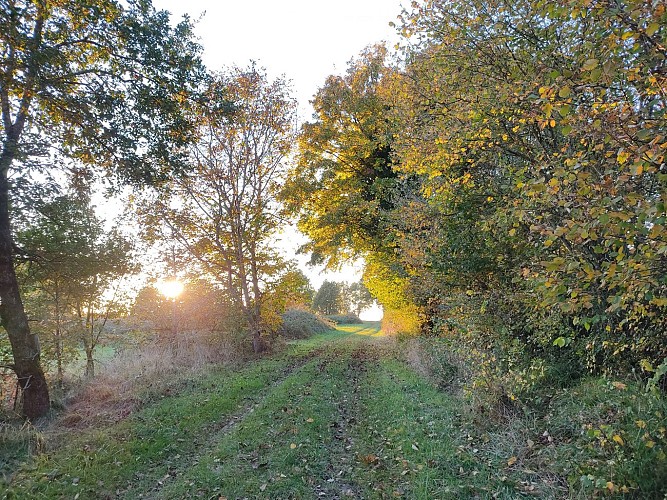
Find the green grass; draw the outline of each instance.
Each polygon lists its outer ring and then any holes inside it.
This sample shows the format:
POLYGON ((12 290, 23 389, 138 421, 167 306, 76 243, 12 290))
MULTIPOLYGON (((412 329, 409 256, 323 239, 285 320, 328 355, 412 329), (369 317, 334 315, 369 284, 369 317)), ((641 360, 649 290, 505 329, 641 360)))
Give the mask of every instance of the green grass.
POLYGON ((324 333, 334 329, 333 323, 323 319, 319 316, 309 311, 300 309, 288 309, 282 316, 282 323, 278 330, 278 334, 287 339, 304 339, 316 334, 324 333))
POLYGON ((468 498, 479 497, 516 498, 516 493, 496 478, 467 445, 467 436, 462 432, 460 421, 462 406, 459 399, 438 390, 403 363, 391 358, 384 358, 370 369, 361 388, 361 412, 365 422, 356 428, 356 440, 361 444, 356 474, 358 483, 365 485, 364 497, 372 498, 394 496, 425 499, 436 498, 468 498))
POLYGON ((380 330, 380 322, 364 322, 360 324, 355 324, 339 325, 336 327, 338 331, 357 335, 370 336, 375 337, 379 337, 384 336, 380 330))
POLYGON ((557 391, 542 415, 521 414, 499 423, 472 411, 461 391, 441 390, 405 357, 406 344, 378 336, 379 324, 341 325, 338 330, 290 343, 284 351, 238 368, 221 368, 182 380, 161 396, 152 392, 139 410, 121 422, 97 430, 77 431, 58 429, 59 437, 47 437, 48 451, 26 461, 6 488, 5 498, 189 498, 330 498, 335 496, 363 498, 528 498, 536 495, 545 498, 588 497, 594 494, 621 494, 624 485, 634 497, 656 498, 667 476, 661 462, 664 446, 664 403, 657 399, 647 407, 637 403, 644 394, 633 387, 592 379, 574 387, 557 391))
POLYGON ((176 483, 160 493, 160 498, 189 498, 202 493, 209 498, 214 493, 228 497, 265 496, 271 498, 283 498, 288 496, 303 498, 311 495, 313 485, 325 477, 330 459, 327 451, 333 446, 332 426, 345 382, 344 353, 340 352, 331 363, 327 363, 327 357, 315 359, 294 373, 281 384, 272 388, 255 411, 229 432, 212 441, 213 446, 187 474, 176 483))
POLYGON ((209 374, 200 379, 184 381, 176 395, 161 398, 151 403, 130 418, 112 427, 67 436, 66 444, 49 453, 41 454, 20 472, 8 489, 8 495, 19 497, 28 495, 33 498, 52 498, 60 495, 73 496, 79 493, 80 498, 91 498, 118 490, 123 491, 140 480, 147 484, 162 477, 172 465, 207 442, 213 430, 236 412, 261 398, 261 393, 290 371, 293 365, 301 363, 314 351, 341 334, 335 333, 314 337, 295 346, 282 355, 255 363, 241 370, 224 369, 209 374))
MULTIPOLYGON (((97 371, 112 359, 118 353, 118 348, 111 345, 98 345, 94 351, 95 370, 97 371)), ((65 365, 64 370, 67 376, 82 377, 84 374, 86 366, 86 356, 85 351, 81 348, 79 348, 75 359, 65 365)))
POLYGON ((29 460, 32 454, 40 450, 43 440, 42 434, 30 424, 19 421, 16 415, 1 414, 0 417, 0 438, 0 487, 8 481, 13 471, 23 463, 29 460))

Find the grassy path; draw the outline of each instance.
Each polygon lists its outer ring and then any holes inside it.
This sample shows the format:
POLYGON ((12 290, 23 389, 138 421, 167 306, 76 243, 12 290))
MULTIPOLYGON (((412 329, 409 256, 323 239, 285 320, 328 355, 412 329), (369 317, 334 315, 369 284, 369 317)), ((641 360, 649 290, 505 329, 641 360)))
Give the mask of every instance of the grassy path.
MULTIPOLYGON (((240 370, 219 370, 181 388, 179 392, 144 406, 141 410, 115 426, 70 437, 65 445, 41 455, 16 475, 4 496, 10 498, 152 498, 156 499, 205 498, 449 498, 488 497, 504 489, 465 446, 457 420, 460 404, 456 398, 437 390, 405 363, 394 342, 379 336, 377 323, 341 327, 338 331, 293 344, 286 353, 253 363, 240 370)), ((506 498, 516 498, 508 490, 506 498)))

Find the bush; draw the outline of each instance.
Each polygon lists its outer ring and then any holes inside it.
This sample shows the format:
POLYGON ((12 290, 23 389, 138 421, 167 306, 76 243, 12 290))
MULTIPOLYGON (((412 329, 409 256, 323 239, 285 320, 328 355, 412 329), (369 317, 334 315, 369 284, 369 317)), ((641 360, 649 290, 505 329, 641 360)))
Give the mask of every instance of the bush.
POLYGON ((336 324, 360 324, 363 322, 357 315, 350 313, 344 315, 340 314, 334 315, 327 315, 326 318, 336 324))
POLYGON ((400 309, 384 308, 384 315, 382 321, 382 332, 387 335, 408 336, 418 335, 420 331, 420 323, 416 307, 408 307, 400 309))
POLYGON ((288 309, 282 316, 282 324, 278 329, 277 334, 288 339, 297 339, 306 338, 316 334, 323 333, 331 330, 335 327, 333 323, 309 311, 301 309, 288 309))
MULTIPOLYGON (((428 367, 429 375, 441 388, 462 387, 468 403, 462 417, 471 447, 492 466, 505 481, 530 484, 536 488, 532 494, 547 498, 561 497, 590 498, 611 495, 629 495, 633 498, 662 498, 667 491, 667 400, 661 392, 643 381, 587 376, 573 369, 571 360, 564 357, 558 359, 534 358, 528 363, 513 363, 499 357, 503 350, 475 347, 462 330, 453 334, 418 338, 420 356, 428 367)), ((651 367, 659 377, 658 368, 651 367)))

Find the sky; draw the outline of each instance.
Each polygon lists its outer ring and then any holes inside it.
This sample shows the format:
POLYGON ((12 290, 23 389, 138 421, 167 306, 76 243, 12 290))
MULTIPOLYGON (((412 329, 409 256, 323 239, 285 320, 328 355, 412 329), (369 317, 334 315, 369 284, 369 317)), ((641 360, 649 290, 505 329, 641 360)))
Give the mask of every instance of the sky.
POLYGON ((397 40, 396 30, 388 25, 395 20, 402 10, 401 0, 154 0, 154 7, 170 11, 177 20, 185 13, 198 22, 195 31, 204 49, 203 60, 212 71, 230 65, 246 66, 252 59, 266 68, 270 76, 285 75, 293 84, 295 95, 299 102, 302 118, 309 119, 311 114, 308 102, 330 74, 343 74, 349 60, 358 55, 366 46, 382 41, 388 41, 393 45, 397 40))
MULTIPOLYGON (((329 75, 345 73, 348 62, 369 45, 385 41, 392 47, 398 40, 397 32, 388 24, 397 18, 407 0, 308 0, 153 0, 154 7, 169 11, 177 21, 186 13, 196 22, 195 33, 203 47, 203 60, 209 69, 217 70, 234 65, 245 67, 252 61, 265 68, 271 78, 284 75, 292 84, 294 96, 298 100, 300 123, 311 119, 312 109, 309 102, 329 75)), ((305 241, 305 237, 287 229, 281 238, 281 244, 289 257, 295 257, 316 290, 325 279, 350 282, 360 280, 361 263, 352 264, 336 273, 329 273, 320 268, 306 267, 307 256, 296 256, 296 248, 305 241)), ((361 316, 365 319, 379 319, 381 312, 377 308, 361 316)))

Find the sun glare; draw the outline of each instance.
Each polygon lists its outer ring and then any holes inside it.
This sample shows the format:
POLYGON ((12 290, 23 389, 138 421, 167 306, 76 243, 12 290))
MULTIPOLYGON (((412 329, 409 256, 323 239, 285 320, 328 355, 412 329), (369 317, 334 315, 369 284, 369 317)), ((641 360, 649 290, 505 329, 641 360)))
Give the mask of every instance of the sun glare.
POLYGON ((159 292, 166 297, 170 299, 174 299, 180 295, 183 291, 184 287, 183 283, 175 279, 158 282, 156 286, 159 292))

